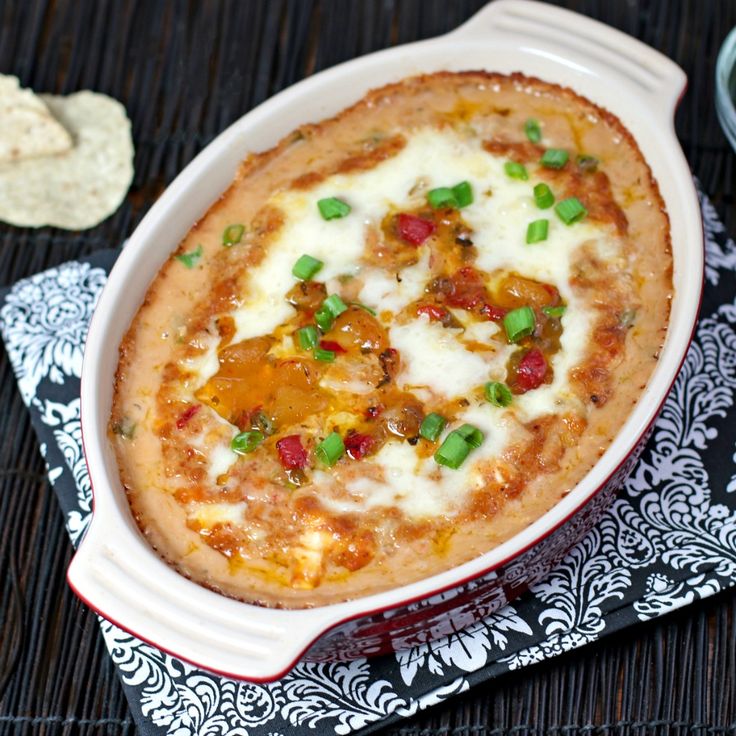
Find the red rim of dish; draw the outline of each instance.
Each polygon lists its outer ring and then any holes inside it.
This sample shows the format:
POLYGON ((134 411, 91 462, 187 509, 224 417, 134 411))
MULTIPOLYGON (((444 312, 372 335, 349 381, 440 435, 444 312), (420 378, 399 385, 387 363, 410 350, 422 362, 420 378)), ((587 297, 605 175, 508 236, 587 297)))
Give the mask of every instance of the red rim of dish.
MULTIPOLYGON (((467 575, 453 582, 391 604, 355 613, 327 626, 307 643, 287 666, 275 674, 261 677, 249 677, 208 666, 166 647, 162 646, 108 615, 98 606, 85 597, 70 580, 69 573, 79 550, 84 543, 86 536, 82 540, 67 570, 67 583, 78 598, 96 613, 114 625, 150 645, 206 671, 240 681, 262 684, 270 683, 280 679, 290 672, 316 642, 329 632, 351 621, 366 618, 409 605, 463 585, 498 570, 548 538, 575 516, 607 486, 611 479, 626 463, 655 423, 679 375, 695 336, 704 293, 704 274, 699 287, 697 307, 694 312, 690 334, 683 347, 682 355, 673 377, 650 420, 618 463, 590 494, 556 524, 532 541, 496 563, 475 573, 467 575)), ((85 446, 84 424, 80 420, 83 452, 89 476, 92 495, 92 520, 89 525, 94 524, 94 489, 85 446)), ((701 221, 700 247, 705 259, 705 234, 701 221)), ((687 80, 678 98, 675 109, 679 106, 687 90, 687 80)), ((695 200, 699 201, 694 182, 691 180, 695 200)), ((90 331, 95 317, 94 312, 90 324, 90 331)), ((82 376, 87 362, 83 361, 82 376)), ((80 398, 80 417, 82 415, 80 398)))

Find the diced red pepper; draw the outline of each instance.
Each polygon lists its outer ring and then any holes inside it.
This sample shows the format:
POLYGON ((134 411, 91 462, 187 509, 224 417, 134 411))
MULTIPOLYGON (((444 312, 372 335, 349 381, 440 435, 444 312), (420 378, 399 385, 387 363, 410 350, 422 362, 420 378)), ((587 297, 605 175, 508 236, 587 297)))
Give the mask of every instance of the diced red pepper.
POLYGON ((487 319, 493 321, 501 321, 508 311, 501 307, 486 303, 482 307, 480 311, 481 315, 487 319))
POLYGON ((410 214, 402 213, 397 216, 396 227, 400 238, 413 245, 419 246, 436 231, 436 226, 434 222, 410 214))
POLYGON ((324 350, 328 350, 337 353, 345 353, 346 349, 336 341, 320 340, 319 347, 324 350))
POLYGON ((368 419, 375 419, 383 412, 384 408, 382 405, 369 406, 365 411, 365 417, 368 419))
POLYGON ((420 315, 425 314, 433 321, 442 321, 448 314, 447 310, 436 305, 423 305, 417 308, 417 314, 420 315))
POLYGON ((540 387, 546 376, 548 367, 545 357, 539 349, 533 348, 526 353, 518 364, 515 385, 521 393, 540 387))
POLYGON ((344 442, 347 454, 354 460, 359 460, 365 456, 370 451, 374 444, 374 440, 371 436, 357 433, 346 435, 344 442))
POLYGON ((282 438, 276 444, 277 449, 282 466, 287 469, 303 469, 307 464, 308 458, 306 449, 302 445, 300 435, 291 435, 282 438))
POLYGON ((488 297, 485 285, 481 276, 474 268, 467 266, 458 270, 451 278, 452 289, 447 295, 446 300, 449 305, 466 309, 471 309, 487 302, 488 297))
POLYGON ((183 429, 186 425, 199 410, 202 406, 198 404, 191 406, 180 415, 176 422, 176 426, 179 430, 183 429))

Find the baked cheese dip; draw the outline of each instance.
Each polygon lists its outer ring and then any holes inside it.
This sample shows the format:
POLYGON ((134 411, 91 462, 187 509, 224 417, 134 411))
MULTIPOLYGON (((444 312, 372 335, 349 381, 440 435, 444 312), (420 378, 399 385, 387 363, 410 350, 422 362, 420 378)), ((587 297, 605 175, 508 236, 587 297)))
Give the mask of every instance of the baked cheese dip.
POLYGON ((270 606, 307 607, 363 596, 432 575, 486 552, 533 522, 574 487, 610 444, 648 381, 666 332, 672 292, 672 266, 668 219, 658 188, 634 140, 615 117, 569 90, 519 75, 465 72, 416 77, 376 90, 332 119, 301 127, 271 150, 247 158, 230 188, 192 228, 155 278, 121 346, 109 431, 132 510, 143 533, 163 558, 196 582, 238 599, 270 606))

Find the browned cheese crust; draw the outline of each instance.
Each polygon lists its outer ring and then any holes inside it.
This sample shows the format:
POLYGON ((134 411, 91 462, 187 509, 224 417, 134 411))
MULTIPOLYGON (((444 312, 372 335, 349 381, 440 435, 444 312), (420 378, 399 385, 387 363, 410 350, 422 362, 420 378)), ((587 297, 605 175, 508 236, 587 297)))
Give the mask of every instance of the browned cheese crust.
MULTIPOLYGON (((229 189, 194 226, 156 276, 122 343, 109 432, 133 514, 153 548, 182 574, 225 595, 268 606, 307 607, 359 597, 424 578, 478 556, 519 532, 557 503, 588 472, 609 445, 644 390, 665 337, 672 294, 672 264, 668 217, 656 183, 633 137, 614 116, 570 90, 532 78, 476 71, 416 76, 373 91, 334 118, 299 128, 271 150, 248 157, 229 189), (290 303, 286 318, 263 334, 243 333, 237 315, 254 295, 253 274, 262 274, 291 221, 284 202, 308 201, 329 182, 376 174, 406 157, 422 131, 477 146, 477 157, 525 165, 529 180, 508 179, 508 187, 528 187, 527 212, 535 183, 546 183, 558 201, 576 197, 588 212, 581 224, 564 225, 552 208, 533 210, 564 238, 588 228, 599 235, 570 251, 567 283, 559 285, 515 266, 491 267, 482 232, 463 205, 431 207, 427 182, 419 176, 405 202, 366 222, 355 272, 339 277, 292 282, 278 297, 277 310, 290 303), (504 383, 514 396, 510 408, 490 406, 483 382, 456 395, 411 387, 402 379, 414 358, 396 342, 401 329, 415 324, 428 334, 451 335, 478 361, 488 360, 490 379, 504 383), (421 421, 436 412, 453 428, 483 411, 508 434, 495 455, 485 446, 471 451, 475 485, 457 490, 455 471, 431 463, 441 441, 420 436, 421 421), (427 513, 413 513, 409 500, 379 503, 365 490, 358 505, 355 489, 376 488, 384 478, 379 460, 391 452, 413 452, 426 471, 423 482, 446 483, 427 513), (429 275, 418 292, 395 309, 373 304, 375 315, 358 304, 368 280, 384 273, 396 281, 425 266, 429 275), (326 295, 337 292, 347 307, 318 337, 334 359, 328 363, 299 347, 298 330, 313 324, 326 295), (534 332, 515 341, 508 338, 503 318, 524 306, 534 311, 534 332), (318 445, 334 431, 348 448, 332 466, 320 460, 318 445), (228 456, 233 434, 260 431, 262 442, 244 455, 228 456), (533 395, 561 384, 565 395, 548 411, 533 395), (538 165, 549 148, 566 150, 570 158, 558 169, 538 165), (575 324, 587 325, 584 345, 565 342, 575 324), (223 246, 223 233, 234 224, 243 224, 242 233, 234 244, 223 246), (526 133, 529 119, 539 121, 544 138, 536 142, 526 133), (579 350, 572 364, 563 362, 564 350, 579 350)), ((473 191, 474 207, 497 205, 504 183, 495 191, 473 191)), ((455 186, 438 172, 431 186, 455 186)), ((551 230, 548 242, 519 247, 545 249, 555 243, 551 230)), ((360 208, 360 187, 348 199, 360 208)))

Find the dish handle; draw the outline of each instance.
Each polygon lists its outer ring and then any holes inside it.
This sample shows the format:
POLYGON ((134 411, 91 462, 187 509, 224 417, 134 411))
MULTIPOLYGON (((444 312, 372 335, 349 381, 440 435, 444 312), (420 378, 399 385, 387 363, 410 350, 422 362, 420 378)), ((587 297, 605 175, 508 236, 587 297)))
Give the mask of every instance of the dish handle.
POLYGON ((465 23, 449 35, 463 41, 492 41, 521 43, 527 51, 568 67, 574 72, 595 76, 595 67, 600 68, 610 80, 610 74, 615 74, 651 112, 671 125, 674 112, 686 88, 687 78, 683 70, 667 57, 638 40, 605 24, 569 10, 532 0, 495 0, 484 7, 465 23))

